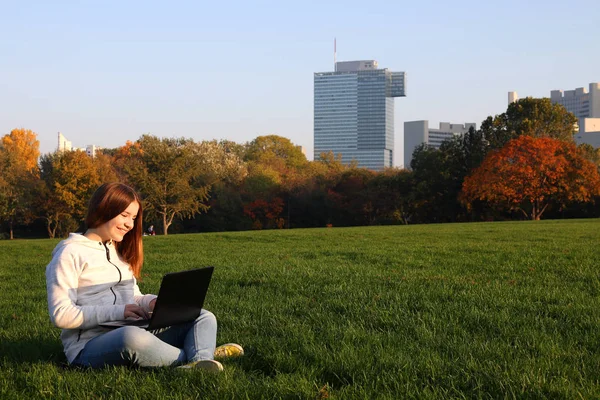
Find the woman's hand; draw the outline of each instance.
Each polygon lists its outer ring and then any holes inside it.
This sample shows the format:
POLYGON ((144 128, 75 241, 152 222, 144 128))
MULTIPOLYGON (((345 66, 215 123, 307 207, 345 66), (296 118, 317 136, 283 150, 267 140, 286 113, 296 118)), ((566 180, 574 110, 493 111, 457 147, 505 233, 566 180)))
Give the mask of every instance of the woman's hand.
POLYGON ((128 304, 125 306, 124 317, 125 319, 130 318, 134 318, 138 319, 141 318, 145 319, 149 319, 149 314, 141 307, 136 304, 128 304))
POLYGON ((156 301, 156 298, 152 300, 149 304, 150 311, 152 312, 154 309, 156 301))

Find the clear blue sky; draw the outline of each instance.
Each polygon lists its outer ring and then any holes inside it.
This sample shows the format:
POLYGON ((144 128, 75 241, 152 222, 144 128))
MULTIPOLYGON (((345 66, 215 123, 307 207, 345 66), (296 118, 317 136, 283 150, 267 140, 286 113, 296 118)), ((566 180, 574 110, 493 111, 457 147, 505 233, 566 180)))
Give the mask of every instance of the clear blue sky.
POLYGON ((313 148, 313 73, 333 70, 333 38, 337 37, 337 60, 377 59, 381 68, 407 72, 407 98, 396 98, 396 166, 401 158, 403 121, 427 119, 435 126, 440 122, 480 122, 507 109, 507 91, 517 91, 520 96, 548 97, 551 89, 572 89, 600 81, 600 0, 462 1, 302 1, 205 2, 201 1, 0 1, 0 135, 20 126, 37 132, 42 153, 54 151, 59 130, 79 148, 91 143, 104 147, 117 147, 146 133, 162 137, 190 137, 195 140, 226 139, 242 143, 267 134, 279 134, 306 148, 310 160, 313 148))

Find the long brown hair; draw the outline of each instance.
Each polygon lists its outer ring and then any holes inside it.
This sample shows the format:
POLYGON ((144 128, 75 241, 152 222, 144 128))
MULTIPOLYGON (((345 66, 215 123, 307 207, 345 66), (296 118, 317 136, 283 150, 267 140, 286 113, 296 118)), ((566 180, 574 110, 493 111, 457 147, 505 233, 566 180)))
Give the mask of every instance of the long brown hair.
POLYGON ((143 211, 141 199, 134 189, 122 183, 105 183, 96 190, 90 199, 86 218, 85 222, 88 228, 94 229, 114 218, 127 209, 132 202, 138 202, 139 208, 136 219, 134 221, 134 227, 124 236, 122 241, 114 244, 119 254, 130 266, 135 277, 139 279, 141 272, 143 261, 143 246, 142 242, 143 226, 143 211))

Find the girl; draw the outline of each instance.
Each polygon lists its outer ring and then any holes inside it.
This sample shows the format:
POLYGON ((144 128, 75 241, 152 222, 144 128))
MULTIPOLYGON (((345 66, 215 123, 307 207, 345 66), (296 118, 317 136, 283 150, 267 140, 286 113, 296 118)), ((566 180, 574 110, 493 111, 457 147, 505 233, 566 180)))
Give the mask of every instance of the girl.
POLYGON ((147 318, 154 307, 156 296, 141 293, 136 282, 140 276, 143 262, 142 233, 142 204, 137 193, 131 187, 118 183, 109 183, 99 187, 90 200, 86 220, 87 229, 83 235, 71 233, 68 238, 57 245, 52 254, 53 258, 46 268, 46 278, 49 313, 53 324, 62 329, 61 338, 68 362, 73 365, 100 367, 108 365, 130 365, 144 367, 173 366, 178 365, 182 368, 198 368, 220 372, 224 367, 213 358, 243 355, 243 348, 236 344, 227 344, 216 348, 217 318, 210 312, 204 309, 195 321, 150 332, 140 328, 128 326, 112 330, 100 327, 100 323, 128 318, 147 318))

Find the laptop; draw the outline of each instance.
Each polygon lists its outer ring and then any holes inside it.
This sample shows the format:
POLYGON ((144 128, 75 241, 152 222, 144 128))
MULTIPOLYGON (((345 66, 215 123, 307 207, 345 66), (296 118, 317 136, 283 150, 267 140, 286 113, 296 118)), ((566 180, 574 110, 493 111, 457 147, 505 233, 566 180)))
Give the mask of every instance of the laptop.
POLYGON ((100 327, 115 328, 125 326, 136 326, 149 330, 153 330, 192 321, 200 315, 212 275, 214 266, 166 274, 163 278, 153 312, 150 319, 130 319, 100 323, 100 327))

